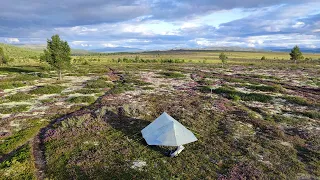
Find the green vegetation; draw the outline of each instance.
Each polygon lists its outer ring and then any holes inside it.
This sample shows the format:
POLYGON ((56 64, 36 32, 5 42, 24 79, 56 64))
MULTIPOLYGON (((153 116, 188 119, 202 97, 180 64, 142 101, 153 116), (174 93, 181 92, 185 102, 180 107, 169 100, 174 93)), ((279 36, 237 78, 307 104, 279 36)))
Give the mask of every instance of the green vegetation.
POLYGON ((27 144, 19 148, 17 152, 14 153, 11 157, 4 161, 0 163, 0 173, 1 179, 36 179, 33 173, 34 171, 34 167, 31 158, 30 146, 27 144))
POLYGON ((96 80, 91 80, 87 82, 85 88, 89 88, 93 89, 100 88, 112 88, 113 86, 113 84, 109 82, 107 82, 103 79, 100 78, 96 80))
MULTIPOLYGON (((227 98, 237 100, 252 101, 266 102, 270 102, 273 98, 271 96, 263 94, 255 93, 244 93, 237 91, 233 88, 227 87, 219 87, 221 88, 214 89, 213 92, 218 94, 222 94, 226 96, 227 98)), ((202 91, 207 92, 209 92, 210 88, 206 86, 202 88, 202 91)))
POLYGON ((96 98, 92 96, 79 96, 77 97, 72 97, 68 99, 68 102, 75 103, 86 103, 90 104, 94 102, 95 102, 96 98))
POLYGON ((138 56, 137 55, 134 59, 126 58, 124 58, 112 59, 112 62, 123 63, 183 63, 186 61, 182 59, 143 59, 138 56))
POLYGON ((23 112, 29 110, 29 105, 15 105, 17 106, 10 107, 6 107, 0 106, 0 113, 3 114, 9 114, 23 112))
MULTIPOLYGON (((65 81, 56 81, 55 69, 38 61, 40 53, 34 53, 36 57, 19 57, 7 65, 0 67, 0 94, 1 98, 0 115, 3 120, 0 124, 0 156, 5 160, 0 163, 0 179, 34 179, 35 166, 32 152, 42 153, 30 143, 34 137, 49 121, 54 124, 45 127, 39 137, 44 143, 40 145, 46 158, 41 160, 46 163, 45 178, 52 179, 133 179, 314 179, 320 175, 318 147, 320 143, 317 132, 319 114, 318 97, 315 86, 318 82, 319 54, 306 54, 310 61, 300 61, 299 66, 290 62, 288 53, 266 52, 222 52, 228 57, 228 66, 221 68, 220 51, 163 51, 157 52, 95 54, 85 53, 72 57, 72 68, 64 70, 65 81), (165 110, 194 133, 199 141, 185 145, 187 150, 182 152, 177 158, 169 158, 164 155, 173 148, 168 147, 148 146, 139 132, 165 110), (146 166, 139 168, 133 168, 134 161, 144 161, 146 166), (29 101, 27 106, 13 101, 29 101), (87 96, 75 95, 75 93, 87 94, 87 96), (263 55, 266 59, 261 61, 263 55), (37 119, 40 115, 43 119, 37 119)), ((11 57, 18 57, 13 50, 10 54, 4 47, 4 52, 11 57)))
POLYGON ((63 89, 64 89, 66 88, 58 85, 46 85, 44 86, 40 86, 35 89, 30 91, 29 93, 34 94, 52 94, 61 93, 63 89))
POLYGON ((17 94, 10 95, 5 97, 7 100, 12 101, 25 101, 30 99, 34 96, 24 93, 15 93, 17 94))
POLYGON ((54 35, 51 37, 51 41, 49 38, 47 41, 47 48, 48 49, 44 50, 44 54, 45 55, 41 56, 41 60, 47 62, 47 63, 58 71, 58 76, 60 81, 62 78, 62 70, 68 67, 70 67, 71 59, 71 50, 67 42, 60 39, 59 35, 54 35))
POLYGON ((222 67, 224 67, 224 65, 225 65, 228 58, 223 52, 219 55, 219 59, 220 59, 222 63, 222 67))
POLYGON ((33 50, 28 48, 17 47, 12 45, 4 44, 0 43, 0 47, 3 49, 4 53, 5 54, 9 55, 11 59, 14 59, 14 61, 26 62, 30 60, 34 60, 34 58, 38 59, 38 58, 40 55, 40 51, 33 50))
POLYGON ((301 51, 300 52, 300 48, 297 46, 295 46, 291 51, 290 56, 290 58, 292 61, 293 59, 296 64, 297 60, 303 60, 304 58, 301 51))
POLYGON ((4 52, 2 47, 0 47, 0 65, 5 64, 7 64, 9 62, 9 58, 4 52))
POLYGON ((13 133, 13 135, 4 139, 4 143, 3 141, 0 145, 0 156, 1 156, 10 152, 18 147, 23 145, 33 137, 37 134, 41 127, 47 123, 45 122, 37 122, 40 120, 36 119, 29 120, 30 123, 29 126, 19 131, 13 133))
POLYGON ((25 84, 21 82, 1 82, 0 80, 0 89, 12 89, 20 87, 25 86, 25 84))
POLYGON ((301 97, 293 96, 283 96, 282 98, 286 100, 287 102, 292 103, 299 105, 306 106, 311 104, 308 100, 301 97))
POLYGON ((283 90, 282 86, 280 85, 266 86, 268 85, 247 85, 246 88, 254 90, 257 90, 267 92, 282 92, 283 90))
POLYGON ((85 94, 92 94, 102 92, 98 89, 93 89, 83 88, 81 89, 76 91, 76 93, 85 94))
POLYGON ((266 57, 264 56, 262 56, 261 60, 266 60, 266 57))
POLYGON ((158 74, 160 74, 167 78, 181 78, 185 77, 185 75, 178 72, 161 72, 158 74))

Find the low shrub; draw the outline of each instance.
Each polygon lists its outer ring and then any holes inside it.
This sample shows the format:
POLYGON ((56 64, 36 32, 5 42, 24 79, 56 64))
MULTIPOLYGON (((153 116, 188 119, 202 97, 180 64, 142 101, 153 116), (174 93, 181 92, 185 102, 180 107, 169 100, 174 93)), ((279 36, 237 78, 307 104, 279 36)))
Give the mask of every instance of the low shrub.
POLYGON ((167 78, 181 78, 185 77, 185 75, 178 72, 161 72, 158 74, 160 74, 167 78))
POLYGON ((254 90, 257 90, 267 92, 282 92, 283 90, 282 86, 280 85, 266 86, 268 85, 250 85, 246 86, 246 88, 254 90))
POLYGON ((92 94, 102 92, 98 89, 93 89, 83 88, 81 89, 76 91, 76 93, 85 94, 92 94))
POLYGON ((111 89, 109 92, 112 94, 119 94, 123 93, 127 91, 131 91, 135 89, 130 85, 128 84, 118 83, 115 88, 111 89))
POLYGON ((80 96, 76 97, 70 97, 72 98, 68 99, 68 102, 75 103, 87 103, 91 104, 91 103, 95 102, 96 98, 92 96, 80 96))
POLYGON ((18 106, 8 107, 0 107, 0 113, 3 114, 10 114, 14 113, 23 112, 29 110, 29 105, 16 105, 18 106))
POLYGON ((308 102, 309 101, 301 97, 293 96, 283 96, 282 98, 286 100, 287 102, 299 105, 306 106, 311 104, 308 102))
POLYGON ((35 89, 30 91, 31 94, 54 94, 58 93, 57 94, 61 93, 64 88, 64 87, 56 85, 47 85, 43 86, 40 86, 35 89))
POLYGON ((23 101, 28 100, 32 98, 32 95, 31 95, 24 93, 18 93, 4 97, 8 100, 11 101, 17 101, 15 102, 19 101, 23 101))
POLYGON ((225 94, 228 99, 241 100, 239 99, 246 101, 255 101, 264 102, 268 102, 273 99, 272 98, 272 97, 268 95, 256 93, 244 93, 236 91, 234 88, 226 87, 222 87, 215 89, 212 91, 218 94, 225 94))
POLYGON ((24 86, 27 84, 20 82, 0 82, 0 89, 12 89, 24 86))
POLYGON ((96 80, 92 80, 88 81, 85 87, 86 88, 112 88, 113 86, 113 84, 102 79, 98 79, 96 80))

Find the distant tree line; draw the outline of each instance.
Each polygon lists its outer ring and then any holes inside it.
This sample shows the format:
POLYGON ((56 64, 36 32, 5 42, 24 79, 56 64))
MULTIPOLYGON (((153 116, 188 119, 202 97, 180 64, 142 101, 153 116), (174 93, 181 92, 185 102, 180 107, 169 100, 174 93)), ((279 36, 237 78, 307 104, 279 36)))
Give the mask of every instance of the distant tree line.
MULTIPOLYGON (((297 63, 297 61, 301 60, 310 61, 314 60, 310 57, 304 58, 304 57, 299 47, 299 46, 296 45, 296 47, 295 45, 289 54, 290 56, 290 60, 294 61, 294 63, 297 63)), ((268 59, 264 56, 260 59, 262 60, 266 60, 268 59)), ((275 58, 273 59, 277 59, 279 58, 275 58)), ((320 60, 320 58, 317 59, 320 60)), ((282 60, 284 60, 283 58, 282 60)))
POLYGON ((130 58, 126 58, 126 57, 124 58, 112 59, 112 62, 117 63, 183 63, 186 61, 183 59, 145 59, 141 58, 138 56, 137 55, 134 59, 130 58))

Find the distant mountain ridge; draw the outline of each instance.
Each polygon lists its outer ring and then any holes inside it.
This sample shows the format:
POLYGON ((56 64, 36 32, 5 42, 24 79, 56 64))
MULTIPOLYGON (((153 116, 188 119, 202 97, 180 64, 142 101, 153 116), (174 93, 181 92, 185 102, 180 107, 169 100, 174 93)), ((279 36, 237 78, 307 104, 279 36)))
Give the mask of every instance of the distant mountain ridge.
MULTIPOLYGON (((270 51, 279 52, 290 52, 291 50, 291 48, 279 47, 267 47, 266 49, 270 51)), ((320 48, 300 48, 300 49, 302 52, 303 53, 320 53, 320 48)))
MULTIPOLYGON (((168 51, 172 50, 177 51, 177 50, 192 51, 207 51, 205 50, 212 51, 234 51, 255 52, 271 51, 276 52, 290 52, 292 48, 280 47, 266 47, 263 49, 244 47, 233 46, 227 47, 216 47, 194 48, 178 48, 159 50, 145 50, 138 48, 124 47, 118 46, 120 47, 108 47, 93 49, 71 49, 73 55, 82 55, 98 53, 112 53, 117 52, 115 53, 122 52, 137 52, 158 51, 168 51)), ((28 51, 41 52, 46 48, 46 44, 12 44, 14 45, 9 44, 5 44, 3 45, 19 47, 24 49, 28 51)), ((302 48, 304 47, 300 48, 303 53, 320 53, 320 48, 302 48)))
POLYGON ((266 51, 263 49, 250 48, 244 47, 246 48, 234 46, 229 46, 231 47, 214 47, 198 48, 175 48, 171 50, 200 50, 217 51, 254 51, 252 52, 257 51, 266 51))
POLYGON ((143 50, 138 48, 122 47, 104 47, 106 48, 94 49, 90 49, 90 51, 95 52, 107 53, 114 52, 141 52, 145 50, 143 50))

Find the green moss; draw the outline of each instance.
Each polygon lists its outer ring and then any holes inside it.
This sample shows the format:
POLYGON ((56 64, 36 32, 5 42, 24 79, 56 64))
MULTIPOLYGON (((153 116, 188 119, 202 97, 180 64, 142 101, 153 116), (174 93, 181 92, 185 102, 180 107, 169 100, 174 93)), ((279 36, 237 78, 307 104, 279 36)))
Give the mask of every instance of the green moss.
POLYGON ((58 94, 62 92, 62 91, 65 87, 60 86, 56 85, 44 85, 46 86, 41 86, 36 88, 36 89, 30 91, 31 94, 58 94))

